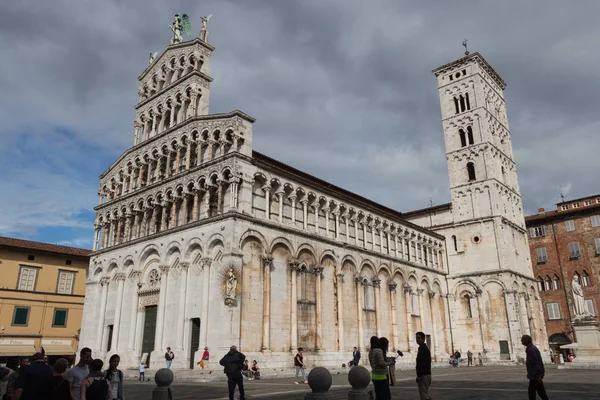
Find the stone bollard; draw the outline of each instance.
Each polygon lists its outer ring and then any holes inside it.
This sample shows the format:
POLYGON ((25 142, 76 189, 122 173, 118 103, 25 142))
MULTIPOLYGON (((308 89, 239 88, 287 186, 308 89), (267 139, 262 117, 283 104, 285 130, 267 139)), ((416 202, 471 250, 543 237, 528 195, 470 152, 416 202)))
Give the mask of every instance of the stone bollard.
POLYGON ((161 368, 156 372, 155 376, 155 380, 157 387, 153 389, 152 396, 152 400, 172 400, 172 395, 170 386, 174 379, 174 374, 170 369, 166 368, 161 368))
POLYGON ((319 399, 328 399, 333 398, 333 394, 329 393, 329 389, 332 384, 332 375, 326 368, 322 367, 314 367, 310 372, 307 379, 308 380, 308 384, 312 390, 312 393, 307 393, 304 400, 319 399))
POLYGON ((348 375, 348 380, 352 388, 348 394, 348 400, 369 400, 373 398, 371 392, 367 390, 367 388, 371 380, 371 374, 366 368, 361 366, 358 366, 351 369, 348 375))

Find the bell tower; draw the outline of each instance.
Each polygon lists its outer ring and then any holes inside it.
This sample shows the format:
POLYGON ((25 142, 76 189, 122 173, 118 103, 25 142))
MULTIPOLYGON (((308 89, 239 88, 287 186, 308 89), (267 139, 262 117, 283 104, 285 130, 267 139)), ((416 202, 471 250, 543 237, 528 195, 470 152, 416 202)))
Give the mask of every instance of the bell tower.
POLYGON ((501 216, 524 229, 524 219, 515 163, 513 155, 503 90, 506 86, 505 82, 479 53, 470 54, 467 50, 466 56, 432 71, 438 79, 438 87, 440 99, 451 195, 454 212, 454 223, 484 217, 501 216))

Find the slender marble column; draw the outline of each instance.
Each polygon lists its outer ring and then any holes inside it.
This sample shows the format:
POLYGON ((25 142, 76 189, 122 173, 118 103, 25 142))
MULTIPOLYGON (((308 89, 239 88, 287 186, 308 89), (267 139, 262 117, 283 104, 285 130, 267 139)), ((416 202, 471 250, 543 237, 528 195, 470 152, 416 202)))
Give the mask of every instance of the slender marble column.
POLYGON ((479 318, 480 332, 481 332, 482 348, 483 350, 487 349, 487 342, 488 344, 487 335, 487 324, 483 302, 482 292, 481 289, 477 289, 476 294, 479 318))
POLYGON ((329 222, 330 208, 328 207, 324 207, 323 209, 325 216, 325 237, 329 237, 329 222))
POLYGON ((194 191, 194 196, 192 214, 192 221, 195 222, 198 220, 198 215, 199 197, 199 193, 198 191, 194 191))
POLYGON ((210 277, 210 273, 212 261, 210 258, 202 258, 203 274, 202 312, 200 339, 200 347, 208 346, 207 339, 208 341, 208 325, 209 303, 210 277))
POLYGON ((152 171, 152 166, 153 162, 152 160, 148 160, 147 168, 147 172, 146 183, 147 185, 151 183, 152 171))
POLYGON ((197 155, 197 161, 196 165, 199 166, 202 164, 202 147, 204 146, 204 142, 201 140, 200 139, 197 143, 196 152, 197 152, 196 157, 197 155))
POLYGON ((362 225, 363 233, 363 248, 367 248, 367 226, 365 222, 363 221, 362 225))
POLYGON ((264 286, 263 315, 263 325, 262 346, 261 350, 264 352, 270 352, 270 320, 271 286, 271 270, 273 262, 273 257, 269 255, 264 255, 262 259, 264 271, 264 286))
POLYGON ((177 146, 176 151, 175 168, 175 172, 176 174, 180 172, 181 156, 180 154, 181 148, 177 146))
POLYGON ((187 143, 186 152, 185 167, 186 171, 190 169, 191 163, 191 143, 187 143))
POLYGON ((291 326, 290 351, 294 353, 297 349, 297 283, 298 260, 290 260, 289 264, 291 273, 291 291, 290 314, 291 326))
POLYGON ((114 244, 117 245, 120 243, 121 234, 120 230, 121 226, 121 219, 119 216, 116 221, 116 226, 115 235, 114 244))
POLYGON ((381 305, 380 292, 381 280, 377 277, 372 278, 372 283, 374 287, 375 306, 376 316, 376 328, 377 336, 380 337, 382 336, 381 327, 381 305))
POLYGON ((120 319, 122 310, 123 302, 123 294, 124 290, 125 278, 126 277, 124 273, 118 273, 114 276, 114 280, 118 282, 118 287, 116 303, 113 325, 113 330, 111 343, 111 347, 110 351, 118 352, 119 350, 118 341, 119 337, 119 333, 121 329, 120 319))
POLYGON ((280 191, 275 194, 278 196, 279 205, 278 218, 280 224, 283 223, 283 198, 285 193, 281 191, 280 191))
POLYGON ((419 307, 419 311, 420 327, 423 332, 425 329, 425 324, 424 305, 424 301, 423 297, 424 289, 417 289, 419 307))
POLYGON ((220 180, 217 181, 218 186, 217 191, 217 214, 221 214, 223 211, 223 190, 224 182, 220 180))
POLYGON ((357 297, 357 310, 358 332, 358 342, 359 350, 364 350, 363 337, 363 282, 361 276, 357 276, 355 280, 356 281, 357 297))
POLYGON ((165 175, 166 177, 170 177, 171 175, 171 151, 167 151, 167 153, 166 170, 165 175))
POLYGON ((168 278, 169 266, 163 265, 159 267, 161 271, 160 289, 159 298, 159 302, 157 310, 157 316, 155 336, 155 346, 154 351, 160 351, 163 347, 162 341, 163 339, 163 332, 165 328, 170 330, 170 327, 164 327, 164 318, 166 310, 167 281, 168 278))
POLYGON ((177 198, 174 197, 172 202, 171 203, 171 209, 169 225, 169 229, 176 227, 177 225, 176 211, 177 209, 177 198))
POLYGON ((295 225, 296 219, 296 196, 294 195, 292 195, 288 197, 290 199, 291 203, 291 221, 292 225, 295 225))
POLYGON ((334 214, 334 218, 335 230, 334 235, 335 239, 339 239, 339 215, 340 215, 338 211, 337 211, 332 214, 334 214))
POLYGON ((344 334, 343 311, 343 279, 344 273, 339 271, 336 275, 337 301, 337 312, 338 334, 338 351, 344 351, 344 334))
POLYGON ((137 282, 138 279, 141 274, 141 271, 132 271, 129 276, 131 283, 131 293, 132 297, 131 306, 131 313, 130 313, 132 320, 130 326, 128 340, 127 350, 131 351, 135 351, 135 344, 136 330, 140 321, 143 317, 143 315, 140 316, 141 312, 138 310, 139 306, 139 302, 137 282))
POLYGON ((270 220, 270 188, 269 186, 265 186, 262 188, 265 193, 265 207, 266 219, 269 220, 270 220))
POLYGON ((414 343, 412 322, 411 303, 411 299, 412 287, 409 285, 404 285, 405 301, 406 318, 407 324, 407 336, 409 352, 412 352, 414 349, 414 343))
POLYGON ((109 284, 109 278, 105 277, 100 280, 101 290, 100 304, 100 308, 97 320, 98 321, 97 335, 96 336, 98 345, 97 349, 100 353, 104 353, 104 349, 102 346, 104 329, 104 325, 106 310, 106 306, 108 294, 109 284))
POLYGON ((301 202, 303 206, 303 229, 306 230, 307 230, 308 218, 308 200, 306 199, 302 199, 301 202))
POLYGON ((517 299, 519 307, 519 311, 520 317, 521 327, 523 334, 530 335, 530 329, 528 321, 528 317, 526 304, 525 293, 517 293, 517 299))
POLYGON ((446 341, 445 346, 446 344, 446 353, 449 353, 452 349, 452 343, 450 331, 451 327, 450 326, 450 318, 449 299, 453 295, 443 295, 443 311, 445 324, 445 328, 444 333, 446 341))
POLYGON ((354 220, 353 221, 355 237, 354 243, 357 245, 358 245, 358 220, 356 219, 354 220))
POLYGON ((436 293, 430 290, 428 293, 430 316, 432 323, 432 333, 431 347, 432 345, 431 351, 432 359, 436 357, 436 353, 438 348, 438 333, 437 318, 435 315, 433 301, 435 297, 436 293))
POLYGON ((317 352, 321 351, 322 347, 322 318, 321 279, 323 270, 323 266, 314 266, 313 271, 315 275, 316 283, 316 348, 317 352))
POLYGON ((345 237, 346 243, 350 243, 349 226, 349 215, 347 212, 345 215, 344 213, 345 230, 345 237))
POLYGON ((188 273, 189 263, 183 262, 178 265, 178 267, 180 270, 180 279, 178 310, 178 316, 176 324, 177 328, 177 337, 176 348, 183 351, 184 345, 184 330, 186 325, 185 322, 186 298, 187 288, 187 277, 188 273))
POLYGON ((316 203, 314 204, 315 214, 315 232, 318 236, 319 232, 319 208, 320 208, 318 203, 316 203))
POLYGON ((399 342, 398 331, 397 318, 396 295, 397 283, 393 281, 388 283, 388 287, 390 292, 390 298, 392 318, 391 317, 392 325, 392 339, 393 337, 392 344, 394 349, 399 349, 399 342))
POLYGON ((183 225, 188 223, 188 217, 187 219, 188 213, 188 195, 189 194, 185 193, 183 194, 183 198, 182 205, 180 211, 179 225, 183 225))

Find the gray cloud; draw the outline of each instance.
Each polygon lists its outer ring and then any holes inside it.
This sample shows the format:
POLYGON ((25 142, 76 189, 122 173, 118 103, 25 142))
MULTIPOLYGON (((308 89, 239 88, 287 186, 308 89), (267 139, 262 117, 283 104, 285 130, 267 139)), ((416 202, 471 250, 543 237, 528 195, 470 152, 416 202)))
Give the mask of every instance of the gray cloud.
MULTIPOLYGON (((52 6, 30 0, 0 5, 0 85, 4 88, 0 101, 0 146, 13 146, 24 130, 41 144, 56 126, 73 132, 78 142, 102 149, 90 156, 105 159, 107 165, 132 143, 133 107, 137 99, 137 78, 146 66, 148 52, 161 50, 169 41, 168 25, 175 12, 187 12, 193 19, 193 34, 198 34, 200 15, 212 13, 209 41, 216 47, 212 65, 211 113, 240 109, 258 118, 254 128, 255 149, 310 173, 402 211, 427 206, 431 197, 435 203, 448 202, 449 198, 437 88, 431 69, 462 56, 461 40, 468 36, 471 51, 480 51, 507 82, 506 99, 526 211, 532 212, 539 206, 551 207, 557 198, 559 184, 570 186, 568 197, 577 197, 598 191, 593 160, 600 150, 600 141, 594 137, 600 125, 596 95, 600 88, 596 73, 600 55, 595 49, 600 29, 596 21, 600 6, 596 1, 578 1, 576 6, 557 1, 518 2, 426 1, 222 1, 181 1, 176 7, 160 1, 52 2, 52 6)), ((93 170, 86 186, 95 187, 100 169, 93 170)), ((20 181, 10 177, 10 184, 19 187, 20 181)))

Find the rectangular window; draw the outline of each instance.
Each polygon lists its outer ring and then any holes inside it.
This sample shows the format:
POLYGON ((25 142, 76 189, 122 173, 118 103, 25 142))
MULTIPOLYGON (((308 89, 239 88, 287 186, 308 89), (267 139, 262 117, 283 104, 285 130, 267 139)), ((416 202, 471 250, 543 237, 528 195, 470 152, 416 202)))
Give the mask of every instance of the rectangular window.
POLYGON ((35 285, 37 276, 38 268, 32 267, 23 267, 22 265, 20 272, 18 283, 18 290, 32 291, 35 289, 35 285))
POLYGON ((532 238, 544 236, 546 235, 545 228, 545 226, 541 225, 543 226, 529 228, 530 237, 532 238))
POLYGON ((586 307, 588 311, 592 316, 596 316, 595 308, 594 306, 593 299, 585 299, 585 301, 586 307))
POLYGON ((575 230, 575 227, 574 220, 567 220, 569 221, 565 221, 565 227, 567 232, 570 232, 575 230))
POLYGON ((596 255, 600 255, 600 238, 595 238, 595 245, 596 251, 596 255))
POLYGON ((578 202, 574 203, 573 202, 573 206, 574 210, 575 208, 579 208, 580 207, 580 203, 578 202))
POLYGON ((590 217, 592 227, 596 227, 600 226, 600 215, 594 215, 590 217))
POLYGON ((57 288, 57 293, 64 294, 72 294, 73 285, 75 276, 75 272, 65 271, 59 271, 58 283, 57 288))
POLYGON ((563 211, 569 210, 567 209, 569 208, 568 205, 562 205, 561 208, 562 212, 563 211))
POLYGON ((570 258, 573 259, 578 259, 580 256, 580 250, 579 243, 577 242, 570 242, 569 245, 570 258))
POLYGON ((54 312, 52 327, 66 327, 66 325, 68 310, 66 309, 55 309, 54 312))
POLYGON ((560 306, 558 302, 554 302, 550 303, 546 303, 548 318, 550 320, 557 320, 561 319, 560 306))
POLYGON ((585 200, 584 203, 585 206, 589 206, 592 205, 592 200, 585 200))
POLYGON ((19 326, 27 326, 28 324, 28 320, 30 308, 28 307, 15 307, 14 310, 13 320, 12 325, 19 326))
POLYGON ((546 248, 537 248, 536 250, 537 256, 537 260, 538 264, 546 263, 548 260, 547 256, 547 252, 546 248))

